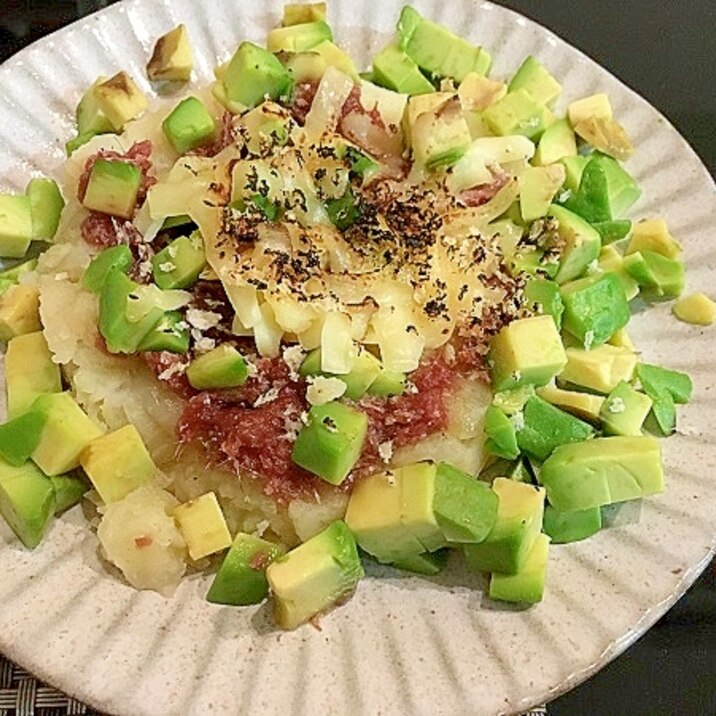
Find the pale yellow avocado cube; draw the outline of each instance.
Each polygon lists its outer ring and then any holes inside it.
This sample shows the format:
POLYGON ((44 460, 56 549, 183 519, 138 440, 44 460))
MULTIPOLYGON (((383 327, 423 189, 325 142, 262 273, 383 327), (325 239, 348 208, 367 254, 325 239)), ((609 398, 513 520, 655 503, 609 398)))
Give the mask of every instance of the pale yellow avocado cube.
POLYGON ((112 77, 96 85, 94 92, 98 107, 107 118, 116 131, 121 131, 126 123, 142 114, 148 108, 148 99, 126 72, 122 71, 112 77))
POLYGON ((5 359, 5 371, 7 394, 8 417, 12 419, 28 411, 39 396, 45 393, 59 393, 62 389, 60 367, 54 362, 42 330, 15 337, 9 341, 5 359))
POLYGON ((458 93, 463 109, 467 111, 474 110, 482 111, 495 102, 504 97, 507 92, 507 87, 505 83, 497 82, 475 72, 470 72, 465 77, 458 87, 458 93))
POLYGON ((606 343, 588 351, 578 348, 568 348, 566 352, 567 360, 566 365, 558 377, 559 382, 573 384, 605 394, 609 393, 622 381, 629 382, 633 377, 638 360, 637 354, 626 348, 615 346, 606 343))
POLYGON ((555 196, 564 183, 566 172, 563 165, 558 163, 545 166, 536 167, 528 165, 520 173, 518 177, 518 185, 520 197, 520 210, 523 221, 530 222, 540 218, 546 215, 555 196))
POLYGON ((625 328, 620 329, 611 336, 607 342, 611 345, 624 348, 636 353, 636 347, 631 338, 628 334, 625 328))
POLYGON ((189 81, 193 65, 193 57, 188 35, 185 25, 181 24, 158 39, 154 47, 153 53, 147 65, 147 74, 150 79, 156 81, 162 80, 171 81, 189 81))
POLYGON ((492 366, 492 382, 494 392, 513 389, 526 384, 545 385, 565 367, 567 359, 561 339, 553 319, 550 315, 541 315, 513 321, 505 327, 493 338, 490 349, 490 359, 492 366))
POLYGON ((625 254, 630 254, 644 250, 648 250, 662 255, 670 259, 676 259, 680 256, 682 248, 678 241, 671 236, 664 218, 645 220, 635 223, 632 228, 632 233, 625 254))
POLYGON ((623 257, 615 247, 611 245, 607 245, 601 249, 597 262, 598 268, 605 272, 611 272, 616 274, 620 281, 624 290, 627 300, 631 300, 639 294, 639 286, 636 280, 628 273, 624 267, 623 257))
POLYGON ((126 425, 119 429, 95 439, 84 449, 80 458, 81 465, 105 504, 120 500, 139 487, 152 481, 156 473, 156 468, 136 428, 132 425, 126 425))
POLYGON ((1 194, 0 199, 0 256, 11 258, 22 258, 26 253, 32 240, 33 230, 31 206, 28 196, 14 195, 1 194))
POLYGON ((537 389, 536 392, 539 397, 556 406, 583 419, 591 421, 598 421, 605 398, 601 396, 594 395, 589 393, 565 390, 554 386, 546 386, 537 389))
POLYGON ((7 341, 17 336, 40 331, 42 327, 39 314, 39 291, 37 287, 23 284, 19 284, 10 287, 0 299, 0 340, 7 341))
MULTIPOLYGON (((32 411, 43 417, 44 423, 40 441, 30 457, 47 476, 59 475, 80 466, 80 456, 87 445, 102 434, 102 430, 89 418, 68 392, 41 395, 32 406, 32 411)), ((116 455, 112 459, 118 459, 116 455)))
POLYGON ((289 3, 284 5, 282 25, 286 27, 300 24, 326 20, 327 10, 325 1, 318 3, 311 3, 307 4, 297 3, 289 3))
POLYGON ((624 162, 634 154, 634 148, 624 128, 614 119, 602 117, 591 117, 574 124, 574 132, 594 148, 624 162))
POLYGON ((216 496, 213 492, 209 492, 191 501, 178 506, 172 513, 187 545, 190 557, 195 561, 228 548, 233 542, 224 516, 216 496))
POLYGON ((678 319, 687 323, 701 325, 711 325, 716 319, 716 304, 703 293, 696 293, 681 299, 675 303, 672 310, 674 314, 678 319))
POLYGON ((568 107, 568 118, 573 128, 581 122, 594 117, 610 119, 613 117, 613 110, 609 99, 607 93, 598 93, 572 102, 568 107))

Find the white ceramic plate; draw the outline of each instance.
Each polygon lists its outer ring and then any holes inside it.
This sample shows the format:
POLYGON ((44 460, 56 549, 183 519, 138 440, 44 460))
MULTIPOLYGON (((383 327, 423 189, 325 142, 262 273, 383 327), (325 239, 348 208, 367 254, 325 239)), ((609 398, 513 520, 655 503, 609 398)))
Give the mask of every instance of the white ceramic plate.
MULTIPOLYGON (((605 530, 586 542, 551 549, 547 597, 543 603, 525 612, 484 602, 479 581, 454 567, 437 579, 413 578, 386 569, 363 580, 353 601, 321 621, 321 632, 309 626, 288 634, 274 631, 265 607, 238 610, 214 607, 203 600, 205 580, 187 579, 172 600, 132 590, 101 569, 95 555, 95 541, 76 510, 55 523, 45 543, 33 553, 22 550, 5 526, 0 527, 0 650, 42 678, 102 710, 129 715, 230 713, 253 714, 488 714, 517 711, 549 699, 589 676, 634 641, 685 591, 713 554, 716 519, 714 370, 712 366, 715 333, 675 322, 665 304, 635 318, 633 334, 648 360, 691 372, 695 382, 695 399, 679 416, 682 433, 664 442, 668 493, 643 503, 640 522, 605 530)), ((25 50, 0 68, 0 190, 22 190, 30 174, 49 173, 63 160, 63 142, 73 133, 73 111, 82 90, 99 75, 126 69, 148 90, 143 69, 154 39, 180 21, 189 25, 199 82, 207 82, 218 59, 225 60, 241 38, 260 41, 280 17, 282 1, 242 0, 129 0, 82 21, 25 50)), ((571 99, 604 89, 638 148, 629 168, 646 190, 633 215, 663 214, 686 250, 689 290, 714 291, 716 218, 713 183, 692 150, 656 110, 589 59, 537 25, 492 4, 455 0, 449 3, 415 2, 418 9, 488 48, 495 55, 494 78, 511 74, 526 54, 533 53, 564 83, 564 96, 571 99)), ((330 9, 331 24, 358 60, 365 61, 394 29, 401 1, 333 0, 330 9)))

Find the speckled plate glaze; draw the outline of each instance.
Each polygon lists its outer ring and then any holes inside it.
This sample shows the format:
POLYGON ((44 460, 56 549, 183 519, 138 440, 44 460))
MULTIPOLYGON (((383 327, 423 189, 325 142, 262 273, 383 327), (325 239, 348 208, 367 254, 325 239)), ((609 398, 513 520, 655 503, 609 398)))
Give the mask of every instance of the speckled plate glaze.
MULTIPOLYGON (((695 400, 681 412, 680 434, 663 443, 669 488, 665 495, 644 502, 638 524, 627 519, 584 543, 552 548, 546 600, 529 611, 497 606, 482 598, 483 583, 454 565, 438 579, 413 578, 390 570, 372 570, 351 602, 322 620, 320 631, 309 626, 287 634, 273 630, 266 606, 237 610, 215 607, 203 601, 205 579, 187 579, 172 599, 132 590, 99 566, 94 538, 76 509, 55 523, 45 543, 33 553, 22 550, 4 525, 0 525, 0 650, 42 678, 102 710, 120 714, 377 714, 490 714, 515 712, 552 698, 588 677, 629 645, 661 616, 693 581, 714 552, 716 403, 712 399, 716 378, 712 357, 716 333, 676 322, 664 304, 634 318, 633 335, 649 360, 691 372, 695 382, 695 400)), ((280 17, 281 0, 129 0, 82 21, 24 51, 0 68, 0 189, 22 189, 30 175, 51 172, 63 161, 62 144, 73 132, 73 111, 81 92, 97 76, 125 68, 150 92, 143 69, 154 39, 180 21, 188 25, 196 55, 197 82, 207 82, 218 59, 225 60, 241 38, 260 41, 280 17)), ((658 112, 588 58, 536 24, 489 3, 454 0, 448 3, 415 2, 419 10, 489 48, 495 58, 493 77, 509 76, 527 53, 534 53, 563 82, 565 99, 606 90, 638 150, 629 167, 645 190, 634 216, 664 215, 686 250, 689 290, 714 291, 716 212, 713 183, 694 152, 658 112)), ((329 16, 339 40, 365 62, 393 30, 401 1, 332 0, 329 16)))

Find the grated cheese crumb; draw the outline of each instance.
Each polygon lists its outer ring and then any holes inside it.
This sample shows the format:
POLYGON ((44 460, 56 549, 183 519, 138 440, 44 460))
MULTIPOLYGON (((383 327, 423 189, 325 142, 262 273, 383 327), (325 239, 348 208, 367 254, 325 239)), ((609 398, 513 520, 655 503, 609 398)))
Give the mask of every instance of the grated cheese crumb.
POLYGON ((590 330, 585 333, 584 340, 584 346, 585 350, 589 351, 593 345, 594 339, 594 332, 590 330))
POLYGON ((221 319, 221 314, 215 312, 202 310, 193 308, 187 309, 186 318, 189 324, 201 331, 216 327, 221 319))
POLYGON ((385 463, 389 463, 393 456, 394 451, 393 446, 393 441, 389 440, 382 443, 378 445, 378 453, 380 457, 385 463))
POLYGON ((60 272, 55 274, 54 279, 57 281, 64 281, 68 279, 69 279, 69 274, 66 272, 60 272))
POLYGON ((170 261, 159 264, 159 270, 165 273, 170 273, 176 269, 176 265, 170 261))
POLYGON ((253 404, 253 407, 258 407, 270 403, 274 401, 278 398, 279 394, 279 389, 276 387, 272 387, 267 391, 263 394, 258 397, 253 404))
POLYGON ((300 378, 299 371, 300 367, 304 360, 306 353, 302 347, 299 344, 287 347, 283 350, 283 359, 289 368, 291 380, 296 381, 300 378))
POLYGON ((616 397, 609 402, 608 409, 610 413, 617 414, 624 413, 626 410, 626 406, 622 398, 616 397))
POLYGON ((195 338, 195 349, 200 352, 207 352, 213 349, 216 345, 216 341, 210 338, 202 336, 197 339, 193 332, 192 334, 195 338))
POLYGON ((177 257, 178 253, 178 249, 176 246, 170 245, 167 250, 168 254, 172 259, 177 257))
POLYGON ((587 274, 591 275, 603 273, 603 269, 599 265, 597 259, 593 259, 587 266, 587 274))
POLYGON ((523 412, 521 411, 516 413, 510 417, 510 421, 511 421, 516 431, 520 431, 524 429, 525 425, 525 421, 523 412))
POLYGON ((254 531, 254 535, 261 538, 270 526, 270 522, 267 520, 263 520, 257 523, 254 531))
POLYGON ((188 366, 188 364, 177 362, 167 368, 158 375, 159 380, 168 380, 177 375, 183 374, 188 366))
POLYGON ((306 392, 306 397, 309 403, 313 405, 321 405, 341 397, 345 393, 347 386, 343 380, 334 377, 328 378, 321 376, 317 376, 309 380, 309 385, 306 392))

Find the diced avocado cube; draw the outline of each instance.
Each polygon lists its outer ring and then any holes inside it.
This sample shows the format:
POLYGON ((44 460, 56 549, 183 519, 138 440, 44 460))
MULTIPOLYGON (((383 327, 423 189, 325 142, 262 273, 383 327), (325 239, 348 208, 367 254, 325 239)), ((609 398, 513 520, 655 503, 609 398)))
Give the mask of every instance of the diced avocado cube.
POLYGON ((397 92, 413 95, 435 92, 435 89, 428 79, 423 75, 418 66, 410 57, 395 44, 391 43, 374 57, 373 64, 374 82, 397 92))
POLYGON ((306 4, 300 3, 288 3, 284 5, 283 12, 282 26, 286 27, 294 25, 326 19, 327 8, 324 1, 319 3, 310 3, 306 4))
POLYGON ((13 264, 13 265, 0 271, 0 280, 4 281, 8 281, 14 284, 20 280, 20 277, 35 270, 37 266, 37 258, 32 259, 13 264))
POLYGON ((405 391, 407 383, 406 374, 395 371, 390 371, 382 368, 379 374, 367 389, 368 394, 380 397, 387 397, 397 395, 402 395, 405 391))
POLYGON ((39 395, 46 393, 59 393, 62 389, 60 366, 54 362, 43 333, 40 331, 13 338, 8 344, 5 359, 5 376, 6 380, 8 416, 12 419, 21 415, 29 410, 39 395))
POLYGON ((632 222, 629 220, 608 220, 610 221, 596 222, 591 225, 597 230, 600 235, 602 243, 605 247, 610 244, 623 239, 628 235, 632 227, 632 222))
POLYGON ((153 351, 164 351, 181 354, 187 353, 190 345, 190 330, 179 311, 167 311, 159 322, 142 340, 137 348, 138 352, 153 351))
POLYGON ((86 480, 81 475, 69 473, 71 474, 54 476, 49 478, 52 484, 54 491, 54 514, 59 515, 79 503, 90 488, 86 480))
MULTIPOLYGON (((540 139, 537 149, 533 158, 533 163, 538 166, 550 165, 563 159, 576 157, 577 153, 576 139, 573 131, 566 119, 556 121, 547 128, 540 139)), ((575 189, 579 184, 579 180, 576 181, 575 189)), ((568 167, 563 163, 566 172, 568 167)))
POLYGON ((361 211, 355 195, 350 187, 349 187, 342 196, 327 201, 325 205, 326 212, 331 222, 339 231, 345 231, 353 225, 361 216, 361 211))
POLYGON ((602 118, 592 117, 574 125, 574 132, 593 148, 616 159, 624 161, 631 157, 634 152, 634 148, 622 125, 612 118, 602 118))
POLYGON ((561 389, 554 386, 546 386, 537 389, 537 395, 544 400, 580 418, 592 422, 599 422, 601 409, 605 401, 604 397, 584 392, 570 391, 561 389))
POLYGON ((544 105, 552 105, 561 94, 562 88, 560 84, 538 60, 530 55, 524 61, 508 85, 508 92, 513 92, 523 88, 538 102, 544 105))
POLYGON ((639 251, 648 250, 662 255, 669 259, 678 259, 681 254, 682 247, 670 234, 663 218, 648 220, 644 220, 634 224, 632 234, 625 253, 629 254, 639 251))
POLYGON ((519 448, 517 442, 517 437, 514 424, 506 414, 493 405, 488 407, 485 417, 484 431, 487 438, 486 443, 487 450, 493 455, 510 460, 515 459, 519 454, 519 448))
POLYGON ((28 460, 39 443, 44 425, 44 416, 32 411, 30 411, 0 425, 0 458, 11 465, 18 467, 22 465, 28 460))
POLYGON ((98 136, 94 133, 86 132, 75 137, 67 141, 65 145, 65 150, 68 157, 72 155, 75 151, 89 142, 93 137, 98 136))
POLYGON ((288 96, 291 90, 293 81, 289 72, 272 53, 250 42, 242 42, 229 63, 223 82, 228 100, 248 107, 252 107, 262 102, 267 94, 272 100, 288 96))
POLYGON ((626 297, 629 301, 636 297, 639 293, 639 284, 626 270, 623 257, 615 247, 607 245, 602 248, 599 255, 597 267, 603 271, 612 273, 618 277, 622 285, 626 297))
POLYGON ((266 574, 275 602, 275 614, 278 625, 285 629, 293 629, 334 606, 343 603, 353 592, 364 573, 358 554, 354 537, 344 522, 336 521, 323 531, 276 560, 267 567, 266 574))
MULTIPOLYGON (((584 169, 590 160, 590 158, 582 155, 568 156, 562 157, 559 161, 565 168, 565 189, 573 193, 578 191, 584 169)), ((549 127, 545 134, 553 127, 549 127)))
MULTIPOLYGON (((115 131, 120 132, 127 123, 142 114, 148 108, 148 100, 128 74, 123 70, 112 77, 97 84, 94 88, 94 95, 99 109, 107 118, 115 131)), ((86 130, 80 129, 80 133, 86 130)))
POLYGON ((443 462, 438 465, 435 475, 435 487, 433 499, 433 513, 445 539, 450 543, 478 543, 485 539, 492 529, 497 519, 498 501, 497 496, 486 483, 482 482, 449 464, 443 462))
POLYGON ((517 433, 517 441, 520 449, 529 456, 538 460, 545 460, 557 446, 587 440, 594 436, 594 429, 588 424, 550 404, 538 396, 534 396, 527 401, 524 410, 524 425, 517 433))
POLYGON ((559 378, 560 382, 573 384, 599 393, 608 394, 622 381, 630 381, 633 377, 637 362, 637 355, 631 349, 605 344, 588 351, 576 348, 568 348, 566 351, 567 363, 559 378))
POLYGON ((609 344, 619 347, 626 348, 636 353, 636 347, 626 330, 627 329, 621 329, 614 334, 608 341, 609 344))
POLYGON ((659 440, 651 437, 630 437, 614 436, 561 446, 543 463, 540 477, 546 489, 549 501, 556 509, 564 512, 586 509, 661 493, 664 487, 659 440))
POLYGON ((565 244, 561 259, 560 267, 555 279, 560 284, 579 278, 589 265, 598 258, 601 245, 601 240, 598 232, 580 217, 564 208, 556 205, 552 205, 548 214, 558 221, 558 234, 565 244))
MULTIPOLYGON (((98 134, 111 133, 117 130, 100 107, 95 91, 96 87, 107 79, 101 76, 90 87, 81 98, 76 109, 76 118, 79 136, 74 141, 76 145, 73 150, 85 143, 98 134), (80 143, 81 139, 85 140, 80 143)), ((68 150, 68 155, 72 152, 68 150)))
POLYGON ((486 539, 478 544, 463 545, 469 571, 492 572, 516 574, 523 568, 542 525, 545 493, 544 489, 502 477, 494 479, 492 487, 499 499, 496 523, 486 539))
POLYGON ((196 561, 210 555, 224 550, 232 544, 231 536, 224 515, 214 492, 208 492, 195 499, 180 505, 173 510, 172 514, 186 543, 191 559, 196 561))
POLYGON ((522 170, 518 177, 518 186, 520 194, 520 208, 523 221, 529 223, 546 215, 555 196, 563 184, 565 177, 564 167, 560 164, 555 165, 534 167, 529 165, 522 170))
POLYGON ((600 152, 594 152, 588 162, 599 166, 604 172, 607 182, 610 209, 613 217, 620 217, 641 197, 641 190, 629 173, 621 166, 617 160, 600 152))
MULTIPOLYGON (((383 563, 392 563, 401 559, 444 547, 447 543, 434 512, 434 500, 436 493, 436 477, 437 467, 432 462, 420 462, 373 475, 363 479, 356 485, 351 495, 345 517, 346 522, 362 549, 383 563)), ((445 504, 449 514, 449 505, 445 504)))
POLYGON ((532 140, 537 140, 548 126, 547 110, 524 89, 519 89, 507 94, 484 110, 483 117, 492 131, 499 136, 513 135, 517 134, 525 136, 532 140))
MULTIPOLYGON (((371 387, 375 381, 384 371, 380 362, 373 354, 364 349, 360 349, 353 361, 350 372, 342 375, 326 374, 321 371, 321 353, 320 348, 311 352, 304 360, 299 370, 300 374, 305 377, 323 375, 327 377, 338 377, 347 385, 345 395, 352 400, 360 400, 371 387)), ((404 378, 403 374, 396 374, 404 378)))
POLYGON ((186 28, 184 24, 179 25, 160 37, 155 44, 152 55, 147 65, 147 74, 150 80, 157 81, 189 81, 193 65, 193 56, 186 28))
POLYGON ((417 65, 430 74, 452 78, 459 83, 472 71, 485 76, 490 69, 491 61, 490 55, 483 49, 473 45, 447 29, 423 17, 412 7, 406 6, 402 9, 397 28, 398 42, 400 47, 410 56, 417 65))
POLYGON ((183 154, 211 141, 214 137, 216 128, 214 120, 204 104, 197 97, 191 96, 181 100, 161 124, 164 135, 177 153, 183 154))
POLYGON ((544 252, 534 247, 518 247, 517 251, 512 257, 510 263, 510 270, 513 276, 517 278, 525 278, 520 274, 526 274, 533 277, 546 277, 553 279, 556 275, 559 269, 559 264, 550 259, 546 259, 544 252))
POLYGON ((674 430, 676 420, 675 403, 684 404, 690 400, 692 389, 692 380, 687 374, 640 362, 636 369, 639 380, 644 391, 653 401, 652 410, 661 430, 666 434, 670 434, 674 430))
POLYGON ((329 25, 322 19, 273 29, 268 33, 267 42, 267 48, 271 53, 286 52, 291 52, 295 53, 307 51, 324 41, 333 41, 333 35, 329 25))
POLYGON ((652 407, 652 402, 651 398, 637 391, 628 382, 621 382, 607 397, 601 410, 601 417, 604 425, 605 433, 614 435, 633 436, 641 435, 641 428, 652 407))
POLYGON ((490 359, 492 366, 492 382, 494 391, 502 391, 515 388, 526 384, 545 385, 565 367, 566 361, 565 351, 553 320, 550 316, 536 316, 513 321, 502 329, 492 340, 490 348, 490 359))
POLYGON ((629 254, 624 257, 624 268, 639 284, 642 288, 642 293, 649 298, 676 298, 682 293, 684 286, 684 265, 681 261, 667 258, 659 253, 647 250, 643 250, 629 254))
POLYGON ((109 160, 100 158, 96 160, 92 168, 83 201, 85 207, 92 210, 128 219, 133 216, 142 177, 140 169, 134 164, 119 160, 109 160))
POLYGON ((109 351, 113 353, 134 353, 143 339, 147 336, 163 317, 164 311, 158 307, 153 307, 137 321, 130 321, 128 315, 130 302, 139 300, 139 285, 119 270, 108 271, 100 294, 99 317, 99 328, 109 351))
POLYGON ((358 72, 355 64, 351 57, 333 42, 328 40, 324 40, 313 47, 310 51, 319 55, 326 67, 334 67, 346 75, 357 81, 359 78, 358 72))
POLYGON ((489 593, 490 599, 525 604, 533 604, 542 601, 545 586, 550 538, 544 534, 539 534, 535 539, 534 543, 520 571, 515 574, 506 574, 495 572, 490 577, 489 593))
POLYGON ((293 53, 282 56, 281 61, 291 76, 295 84, 300 84, 308 82, 320 82, 328 66, 322 56, 313 48, 310 52, 293 53))
POLYGON ((200 232, 196 231, 189 236, 181 236, 157 253, 152 260, 154 280, 161 289, 178 289, 191 287, 195 283, 206 266, 206 259, 203 240, 200 232))
POLYGON ((612 212, 610 207, 608 185, 605 171, 597 161, 590 160, 583 170, 578 190, 570 194, 563 203, 566 208, 589 223, 605 222, 612 220, 612 212))
POLYGON ((26 194, 30 202, 33 230, 32 238, 36 240, 51 241, 56 233, 65 203, 57 184, 53 179, 36 178, 27 183, 26 194))
POLYGON ((599 531, 602 527, 602 515, 600 507, 594 507, 583 510, 560 512, 550 505, 546 505, 544 514, 543 527, 544 531, 551 539, 552 543, 557 544, 569 543, 584 540, 599 531))
POLYGON ((454 164, 465 154, 472 141, 469 127, 462 112, 459 100, 451 99, 434 111, 425 112, 417 116, 411 128, 410 138, 415 161, 429 168, 454 164))
POLYGON ((26 196, 16 195, 0 195, 0 257, 9 258, 22 258, 26 253, 33 237, 32 213, 30 199, 26 196))
POLYGON ((238 606, 258 604, 268 595, 268 583, 265 572, 268 566, 278 557, 284 554, 284 550, 278 545, 249 534, 239 533, 235 538, 220 567, 205 598, 211 603, 238 606))
POLYGON ((560 329, 562 324, 562 317, 564 310, 564 305, 560 293, 559 287, 554 281, 538 278, 532 278, 526 284, 524 289, 526 298, 536 309, 538 313, 549 315, 553 318, 557 328, 560 329))
MULTIPOLYGON (((81 453, 92 441, 101 436, 102 432, 81 408, 68 392, 62 393, 50 393, 39 396, 31 408, 32 412, 37 413, 44 422, 40 439, 30 457, 46 475, 53 476, 62 474, 79 467, 81 453)), ((112 454, 111 459, 115 460, 117 456, 112 454)))
POLYGON ((0 298, 0 340, 6 342, 17 336, 40 331, 42 327, 39 312, 39 289, 35 286, 27 284, 17 284, 9 287, 0 298))
POLYGON ((564 315, 563 322, 564 328, 581 341, 586 349, 603 344, 617 331, 627 325, 631 316, 629 305, 621 282, 615 273, 603 273, 567 283, 562 286, 561 295, 564 306, 564 315))
POLYGON ((332 484, 340 484, 348 475, 360 457, 367 431, 368 421, 365 413, 338 402, 334 401, 321 405, 315 405, 309 411, 308 422, 300 431, 292 451, 292 459, 296 464, 332 484))
POLYGON ((427 576, 434 576, 440 573, 444 568, 446 564, 449 550, 443 549, 433 553, 426 552, 422 554, 409 556, 395 562, 391 565, 399 569, 427 576))
POLYGON ((673 314, 681 321, 691 324, 708 326, 712 324, 716 318, 716 305, 709 297, 702 293, 698 292, 681 299, 675 303, 672 309, 673 314))
POLYGON ((98 493, 105 504, 121 500, 137 488, 152 481, 156 473, 156 468, 136 428, 129 424, 105 435, 99 435, 87 444, 80 457, 80 463, 98 493))
POLYGON ((612 118, 613 112, 607 93, 598 93, 572 102, 568 107, 568 117, 570 122, 573 127, 577 124, 585 120, 595 117, 612 118))
POLYGON ((31 463, 26 463, 21 466, 13 466, 0 460, 0 513, 22 543, 29 549, 35 548, 41 541, 54 514, 54 489, 50 479, 31 463))
POLYGON ((507 415, 513 416, 522 411, 527 400, 531 397, 535 395, 535 387, 529 383, 512 390, 499 391, 494 394, 492 404, 507 415))
POLYGON ((89 290, 94 293, 100 293, 110 272, 117 270, 126 274, 132 266, 133 260, 132 254, 128 245, 124 244, 120 244, 106 249, 94 257, 84 272, 82 279, 82 284, 89 290))
POLYGON ((194 359, 190 364, 186 371, 187 378, 193 387, 200 390, 237 387, 244 384, 248 376, 248 367, 246 361, 236 348, 229 344, 225 343, 194 359))

